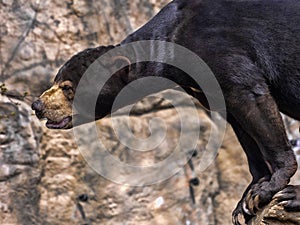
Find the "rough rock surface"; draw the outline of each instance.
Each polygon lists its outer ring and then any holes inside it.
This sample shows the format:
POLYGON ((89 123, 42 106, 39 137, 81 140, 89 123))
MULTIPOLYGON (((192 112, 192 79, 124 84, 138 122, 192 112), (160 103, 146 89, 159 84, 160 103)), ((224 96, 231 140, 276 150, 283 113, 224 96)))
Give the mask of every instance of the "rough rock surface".
POLYGON ((46 87, 50 85, 54 75, 59 67, 72 55, 86 48, 101 45, 115 44, 119 42, 131 32, 140 26, 159 11, 160 8, 169 1, 163 0, 140 1, 118 0, 113 1, 107 0, 92 0, 88 1, 80 0, 68 0, 64 1, 56 0, 2 0, 0 3, 0 17, 5 19, 0 22, 0 81, 5 81, 7 85, 10 84, 13 90, 30 92, 34 96, 38 96, 46 87))
MULTIPOLYGON (((44 172, 40 186, 41 193, 40 212, 46 224, 60 224, 60 220, 66 224, 79 223, 97 224, 185 224, 189 221, 193 224, 213 224, 215 215, 213 209, 214 197, 218 191, 217 173, 216 167, 212 166, 204 173, 196 173, 200 180, 200 186, 195 187, 196 204, 193 204, 190 194, 188 182, 191 175, 190 169, 186 166, 176 175, 167 181, 150 186, 136 187, 125 186, 106 180, 89 167, 77 150, 72 138, 72 133, 68 132, 60 133, 49 131, 42 141, 44 172), (86 202, 82 196, 86 196, 86 202)), ((111 131, 111 119, 104 119, 98 123, 100 132, 104 134, 103 141, 109 142, 114 155, 121 161, 132 162, 143 159, 150 163, 154 161, 157 154, 146 153, 147 157, 131 154, 128 149, 120 147, 117 140, 111 131)), ((203 148, 209 133, 210 121, 204 114, 202 114, 204 132, 198 147, 203 148)), ((153 116, 167 116, 169 120, 176 123, 176 119, 172 119, 172 111, 157 111, 153 116)), ((147 123, 147 115, 134 117, 134 124, 139 124, 147 123)), ((147 133, 147 126, 140 126, 139 133, 143 134, 147 133)), ((161 157, 163 150, 168 153, 168 146, 159 152, 161 157)), ((198 158, 193 160, 196 166, 198 158)), ((178 134, 171 132, 171 136, 178 134)))
MULTIPOLYGON (((198 143, 198 156, 192 159, 195 169, 194 175, 190 168, 186 165, 174 176, 164 182, 149 186, 135 187, 120 185, 105 179, 88 166, 77 148, 72 131, 53 131, 42 128, 26 104, 17 105, 15 100, 2 97, 1 102, 1 151, 2 149, 0 186, 2 195, 0 195, 1 209, 0 217, 3 224, 148 224, 230 224, 230 213, 239 197, 232 189, 233 185, 239 188, 240 193, 248 181, 246 168, 240 165, 244 158, 235 157, 235 148, 226 147, 226 142, 235 143, 237 148, 239 148, 231 133, 227 134, 225 146, 220 150, 218 160, 214 162, 203 173, 197 169, 210 134, 210 130, 213 125, 211 121, 203 111, 199 110, 201 137, 198 143), (194 192, 195 204, 190 191, 189 180, 197 176, 200 180, 200 185, 193 188, 194 192), (231 173, 230 178, 226 177, 231 173)), ((139 162, 143 159, 147 165, 160 160, 170 153, 178 134, 177 125, 179 120, 173 110, 163 106, 162 110, 133 117, 132 128, 140 135, 148 135, 148 119, 154 116, 163 118, 173 130, 163 146, 152 153, 132 154, 130 150, 118 145, 118 140, 113 133, 110 119, 105 119, 98 122, 99 130, 101 134, 100 139, 108 145, 109 149, 114 149, 113 155, 122 161, 131 162, 139 162)), ((124 116, 120 115, 119 119, 121 123, 124 116)))
MULTIPOLYGON (((194 172, 186 165, 173 177, 164 182, 149 186, 135 187, 120 185, 103 178, 89 166, 78 149, 72 131, 56 131, 48 130, 33 116, 29 106, 12 99, 0 97, 0 224, 52 224, 94 224, 113 225, 158 224, 167 225, 186 224, 231 225, 231 213, 250 179, 246 162, 240 146, 229 127, 217 159, 202 173, 198 166, 210 133, 210 128, 215 126, 203 110, 198 106, 198 112, 201 119, 201 137, 198 142, 198 156, 193 158, 194 172), (194 177, 200 178, 200 186, 194 186, 195 205, 193 201, 188 181, 194 177)), ((0 83, 5 82, 10 92, 29 93, 25 101, 29 104, 32 99, 38 96, 50 85, 57 70, 71 55, 88 47, 118 43, 128 34, 143 24, 168 2, 167 0, 92 0, 88 1, 80 0, 53 1, 47 0, 0 0, 0 16, 5 19, 0 22, 0 83)), ((143 137, 149 135, 149 118, 160 116, 171 129, 164 145, 154 151, 141 154, 135 154, 127 148, 120 145, 113 132, 110 119, 105 119, 98 122, 100 138, 112 155, 121 161, 131 163, 151 164, 164 159, 170 152, 180 131, 175 111, 165 102, 156 99, 146 99, 136 105, 131 118, 131 128, 136 135, 143 137)), ((122 112, 117 118, 121 123, 125 122, 122 112)), ((189 121, 191 128, 194 121, 189 121)))
POLYGON ((0 115, 1 119, 0 128, 0 218, 1 224, 22 224, 22 221, 28 224, 36 224, 39 220, 38 215, 39 209, 38 205, 40 196, 38 186, 41 177, 40 152, 40 147, 39 143, 42 135, 42 129, 37 120, 33 117, 30 109, 26 104, 0 96, 0 115))
MULTIPOLYGON (((275 195, 272 202, 267 206, 262 210, 264 211, 259 212, 258 215, 249 222, 248 225, 266 225, 270 224, 275 225, 299 225, 300 223, 300 212, 287 212, 284 208, 284 201, 280 202, 275 195)), ((294 187, 299 189, 300 186, 296 186, 294 187)))

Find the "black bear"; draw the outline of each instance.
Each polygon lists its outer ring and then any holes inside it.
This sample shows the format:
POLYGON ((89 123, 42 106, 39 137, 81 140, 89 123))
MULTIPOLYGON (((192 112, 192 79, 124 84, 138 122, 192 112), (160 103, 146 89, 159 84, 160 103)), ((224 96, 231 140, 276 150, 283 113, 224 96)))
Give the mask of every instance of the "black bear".
MULTIPOLYGON (((300 0, 256 0, 252 1, 228 0, 174 0, 161 10, 157 15, 141 28, 124 39, 118 46, 141 40, 157 40, 175 43, 191 50, 207 63, 215 75, 224 95, 227 113, 227 120, 232 126, 246 154, 253 179, 244 194, 233 214, 233 224, 244 224, 238 217, 243 214, 247 222, 263 206, 271 201, 272 197, 278 192, 284 189, 297 169, 297 163, 285 131, 280 111, 295 119, 300 121, 300 0)), ((96 48, 87 49, 72 57, 59 71, 55 79, 53 87, 42 94, 40 98, 31 105, 39 119, 47 118, 47 128, 58 129, 67 129, 72 127, 72 104, 77 86, 81 78, 89 66, 98 58, 116 46, 101 46, 96 48)), ((100 119, 110 113, 112 105, 117 94, 123 87, 134 79, 146 76, 158 76, 165 77, 175 82, 209 108, 207 102, 201 92, 201 88, 183 72, 161 63, 145 62, 125 67, 119 71, 105 84, 107 88, 100 93, 96 106, 96 114, 94 119, 100 119)), ((293 209, 300 209, 300 201, 295 194, 287 202, 286 207, 293 209)), ((91 121, 84 115, 74 115, 82 118, 82 123, 91 121)), ((124 57, 120 56, 118 60, 129 61, 124 57)), ((112 65, 116 59, 112 59, 112 65)))

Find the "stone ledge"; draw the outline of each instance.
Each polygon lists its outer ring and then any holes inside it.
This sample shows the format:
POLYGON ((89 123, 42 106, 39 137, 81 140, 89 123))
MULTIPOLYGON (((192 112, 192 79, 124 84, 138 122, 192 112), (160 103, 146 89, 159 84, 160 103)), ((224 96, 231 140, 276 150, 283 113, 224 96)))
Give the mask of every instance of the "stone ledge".
MULTIPOLYGON (((284 208, 284 202, 278 202, 278 200, 275 196, 272 202, 268 205, 255 217, 247 224, 250 225, 300 225, 300 210, 296 212, 287 212, 284 208)), ((300 186, 293 186, 296 187, 294 188, 299 190, 300 186)), ((300 196, 298 196, 298 199, 300 199, 300 196)))

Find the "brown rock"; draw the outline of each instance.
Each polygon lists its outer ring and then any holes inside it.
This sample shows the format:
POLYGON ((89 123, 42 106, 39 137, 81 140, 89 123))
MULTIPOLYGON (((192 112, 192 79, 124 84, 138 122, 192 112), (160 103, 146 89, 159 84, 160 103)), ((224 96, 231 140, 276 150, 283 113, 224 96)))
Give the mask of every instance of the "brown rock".
POLYGON ((38 212, 39 195, 38 186, 41 175, 39 143, 42 133, 42 131, 35 117, 31 117, 31 110, 26 104, 0 96, 0 182, 0 218, 1 224, 25 224, 35 224, 39 221, 38 212))
MULTIPOLYGON (((262 211, 258 213, 258 215, 249 222, 248 225, 266 225, 270 224, 275 225, 299 225, 300 223, 300 211, 296 212, 287 212, 284 208, 284 202, 278 202, 276 196, 275 196, 272 202, 265 207, 262 211)), ((300 188, 300 186, 295 186, 295 188, 300 188)))

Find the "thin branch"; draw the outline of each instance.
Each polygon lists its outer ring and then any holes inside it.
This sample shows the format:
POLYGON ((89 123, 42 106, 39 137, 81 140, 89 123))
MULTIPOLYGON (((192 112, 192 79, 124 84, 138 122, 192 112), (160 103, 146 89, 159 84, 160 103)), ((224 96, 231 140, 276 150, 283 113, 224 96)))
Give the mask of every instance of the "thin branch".
POLYGON ((6 96, 9 100, 12 103, 16 105, 18 105, 20 104, 16 102, 12 99, 23 101, 28 97, 33 97, 27 93, 29 92, 25 92, 22 94, 14 94, 8 91, 8 89, 7 89, 5 84, 3 83, 1 84, 0 85, 0 95, 2 96, 6 96))
POLYGON ((2 82, 8 78, 9 76, 10 75, 5 75, 6 70, 8 69, 11 63, 14 59, 17 54, 19 49, 21 45, 25 40, 27 36, 28 36, 30 32, 34 27, 36 21, 37 15, 37 11, 35 11, 33 16, 29 24, 23 32, 19 39, 19 40, 13 51, 11 55, 5 64, 0 76, 2 82))

